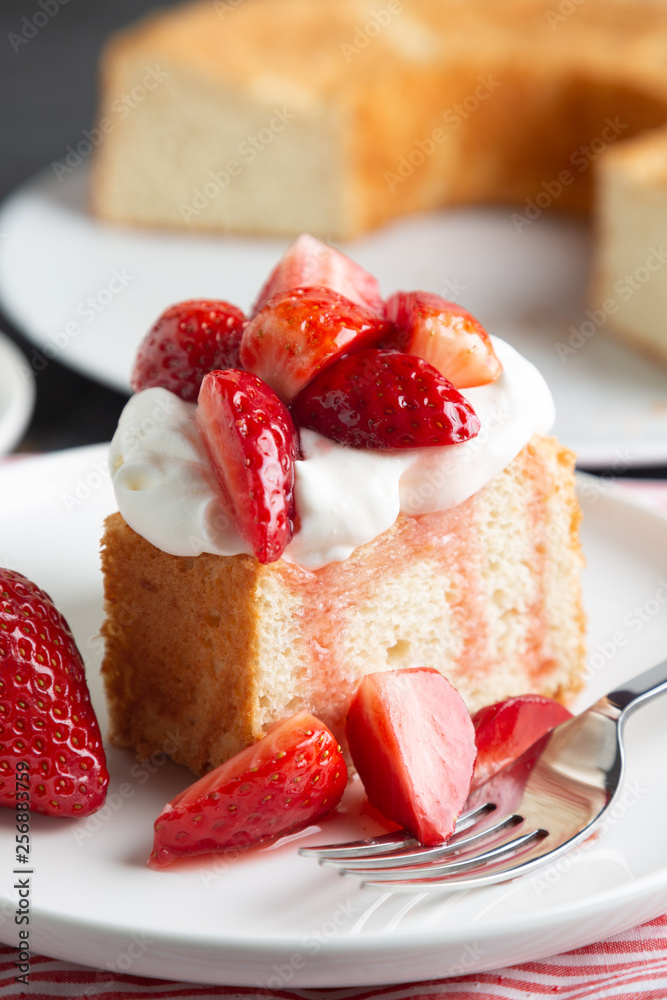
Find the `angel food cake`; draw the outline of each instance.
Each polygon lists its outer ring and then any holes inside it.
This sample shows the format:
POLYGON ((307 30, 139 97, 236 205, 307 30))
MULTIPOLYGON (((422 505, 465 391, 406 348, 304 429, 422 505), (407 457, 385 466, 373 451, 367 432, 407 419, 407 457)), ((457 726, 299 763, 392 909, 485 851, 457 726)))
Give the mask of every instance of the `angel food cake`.
POLYGON ((99 125, 104 134, 93 164, 91 204, 96 215, 115 222, 195 230, 296 235, 301 229, 345 240, 403 214, 463 203, 496 202, 526 206, 528 200, 565 210, 590 207, 594 164, 605 147, 667 122, 667 13, 663 4, 644 0, 564 0, 417 0, 375 3, 370 0, 255 0, 251 3, 202 0, 155 13, 110 39, 101 63, 99 125), (124 96, 143 91, 145 97, 128 115, 117 114, 124 96), (145 76, 151 67, 161 80, 147 93, 145 76))
POLYGON ((664 243, 667 221, 667 129, 649 131, 613 150, 601 161, 597 191, 596 220, 598 251, 594 264, 592 295, 596 328, 608 328, 631 345, 636 346, 663 364, 667 364, 667 267, 667 251, 664 243))
POLYGON ((145 755, 176 745, 173 758, 201 775, 261 737, 274 722, 305 708, 343 740, 346 710, 362 678, 369 673, 406 667, 435 667, 458 689, 470 711, 512 695, 536 692, 567 702, 580 687, 584 629, 580 590, 579 509, 574 496, 573 455, 548 436, 553 419, 552 397, 537 370, 508 345, 490 337, 466 310, 426 293, 398 293, 383 303, 372 277, 333 250, 303 236, 277 265, 248 320, 224 303, 191 302, 166 312, 139 349, 130 398, 111 446, 111 465, 119 512, 108 518, 102 543, 106 608, 104 673, 113 741, 145 755), (201 349, 200 336, 219 344, 218 361, 201 349))

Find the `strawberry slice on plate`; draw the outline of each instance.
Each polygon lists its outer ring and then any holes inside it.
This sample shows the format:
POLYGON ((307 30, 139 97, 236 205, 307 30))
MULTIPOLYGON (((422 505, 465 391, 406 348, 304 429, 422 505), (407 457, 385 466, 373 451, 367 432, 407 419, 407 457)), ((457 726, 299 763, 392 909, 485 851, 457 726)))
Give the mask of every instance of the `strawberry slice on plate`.
POLYGON ((367 309, 381 318, 384 314, 384 303, 380 294, 378 282, 369 272, 345 255, 308 234, 302 234, 286 251, 261 289, 250 315, 255 316, 275 294, 300 287, 325 286, 367 309))
POLYGON ((210 371, 203 379, 198 401, 196 420, 206 445, 222 496, 223 505, 260 562, 267 563, 279 559, 292 537, 294 517, 294 463, 299 450, 298 435, 288 410, 272 390, 255 375, 243 370, 210 371))
POLYGON ((150 387, 161 387, 169 390, 188 402, 195 402, 205 373, 213 370, 240 367, 239 358, 240 341, 247 322, 244 313, 234 305, 222 300, 191 300, 171 305, 157 320, 139 346, 130 380, 133 389, 137 392, 150 387))
POLYGON ((313 822, 335 808, 343 794, 347 780, 347 768, 339 746, 330 731, 317 719, 305 710, 274 725, 261 740, 233 757, 191 785, 164 807, 154 825, 154 843, 149 864, 157 868, 169 865, 177 858, 228 850, 239 850, 288 833, 313 822))
POLYGON ((502 365, 496 355, 489 335, 480 323, 464 308, 433 293, 416 291, 395 293, 386 302, 386 317, 395 327, 390 344, 403 352, 421 357, 431 364, 459 389, 482 385, 496 380, 502 372, 502 365))
POLYGON ((398 823, 426 845, 441 843, 449 838, 468 795, 475 757, 474 731, 470 716, 460 695, 438 671, 430 668, 415 668, 369 674, 365 677, 351 702, 347 717, 346 732, 351 756, 370 802, 388 818, 398 823))
POLYGON ((536 694, 527 694, 506 699, 480 709, 472 718, 477 749, 477 756, 471 789, 478 787, 518 757, 534 743, 554 727, 572 717, 572 713, 560 703, 548 697, 536 694))
POLYGON ((85 816, 101 808, 105 801, 109 777, 98 723, 91 704, 82 658, 67 623, 46 593, 20 573, 0 568, 0 804, 17 808, 21 806, 50 816, 65 817, 85 816))
POLYGON ((242 367, 260 376, 287 403, 324 368, 332 363, 344 353, 360 349, 379 342, 386 330, 386 324, 372 312, 331 289, 321 286, 313 286, 282 291, 273 296, 248 324, 241 341, 240 356, 242 367))
POLYGON ((299 426, 312 429, 340 443, 359 448, 400 449, 439 446, 461 443, 477 435, 481 425, 472 407, 456 388, 433 367, 420 358, 388 350, 368 349, 345 357, 326 369, 301 391, 292 404, 292 413, 299 426))

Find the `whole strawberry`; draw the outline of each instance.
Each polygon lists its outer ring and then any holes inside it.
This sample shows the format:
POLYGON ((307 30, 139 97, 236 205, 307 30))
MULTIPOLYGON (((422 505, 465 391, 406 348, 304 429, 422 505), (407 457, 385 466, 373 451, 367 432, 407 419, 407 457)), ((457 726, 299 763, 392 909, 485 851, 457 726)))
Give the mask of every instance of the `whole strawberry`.
POLYGON ((68 625, 47 594, 20 573, 0 568, 0 804, 14 807, 25 797, 16 793, 28 788, 30 810, 61 817, 85 816, 104 805, 109 778, 98 724, 90 701, 83 662, 68 625))
POLYGON ((265 563, 279 560, 292 537, 295 513, 294 496, 295 462, 299 449, 298 434, 288 410, 275 393, 257 375, 239 370, 211 371, 204 378, 199 396, 196 417, 197 424, 207 447, 212 466, 221 490, 223 505, 234 520, 240 534, 249 544, 259 562, 265 563))
POLYGON ((215 300, 192 300, 173 305, 160 316, 139 346, 130 380, 133 390, 138 391, 151 387, 161 387, 169 390, 188 402, 196 402, 201 382, 205 374, 212 370, 239 367, 239 346, 247 321, 242 311, 228 302, 215 300))
POLYGON ((369 349, 344 357, 320 373, 294 400, 290 409, 298 426, 312 429, 340 443, 358 448, 401 449, 448 445, 463 442, 477 435, 481 424, 470 404, 447 379, 423 359, 393 351, 369 349))

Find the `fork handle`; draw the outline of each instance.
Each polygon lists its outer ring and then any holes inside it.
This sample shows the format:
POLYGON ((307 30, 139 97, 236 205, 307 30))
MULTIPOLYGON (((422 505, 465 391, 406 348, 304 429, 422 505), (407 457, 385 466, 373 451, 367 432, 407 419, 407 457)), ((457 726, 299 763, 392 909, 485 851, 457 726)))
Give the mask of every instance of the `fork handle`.
POLYGON ((667 690, 667 659, 661 663, 648 670, 626 683, 624 687, 608 694, 606 700, 621 711, 625 717, 638 706, 667 690))

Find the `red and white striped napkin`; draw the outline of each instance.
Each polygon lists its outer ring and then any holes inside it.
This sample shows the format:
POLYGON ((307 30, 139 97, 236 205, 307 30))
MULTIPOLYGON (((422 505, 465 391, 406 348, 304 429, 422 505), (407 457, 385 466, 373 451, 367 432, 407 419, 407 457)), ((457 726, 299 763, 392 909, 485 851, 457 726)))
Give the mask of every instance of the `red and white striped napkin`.
MULTIPOLYGON (((516 1000, 528 996, 543 997, 556 996, 561 1000, 608 1000, 665 1000, 667 996, 667 914, 601 942, 555 956, 493 971, 434 981, 369 988, 319 989, 262 991, 262 1000, 437 1000, 450 997, 459 1000, 516 1000)), ((31 956, 27 987, 17 982, 17 950, 0 944, 0 1000, 24 995, 41 1000, 60 998, 107 1000, 193 1000, 197 998, 255 998, 258 994, 255 988, 198 985, 114 974, 36 955, 31 956)), ((625 481, 617 488, 667 516, 667 483, 654 481, 625 481)))
MULTIPOLYGON (((444 980, 380 987, 266 992, 262 990, 262 1000, 428 1000, 451 998, 459 1000, 519 1000, 525 996, 557 997, 561 1000, 578 1000, 585 997, 597 1000, 664 1000, 667 996, 667 914, 602 942, 549 958, 497 970, 444 980)), ((256 998, 258 991, 254 988, 197 985, 113 974, 37 956, 30 961, 29 987, 19 987, 15 981, 15 950, 0 945, 0 998, 14 998, 23 994, 41 1000, 68 998, 103 1000, 186 1000, 197 998, 256 998)))

